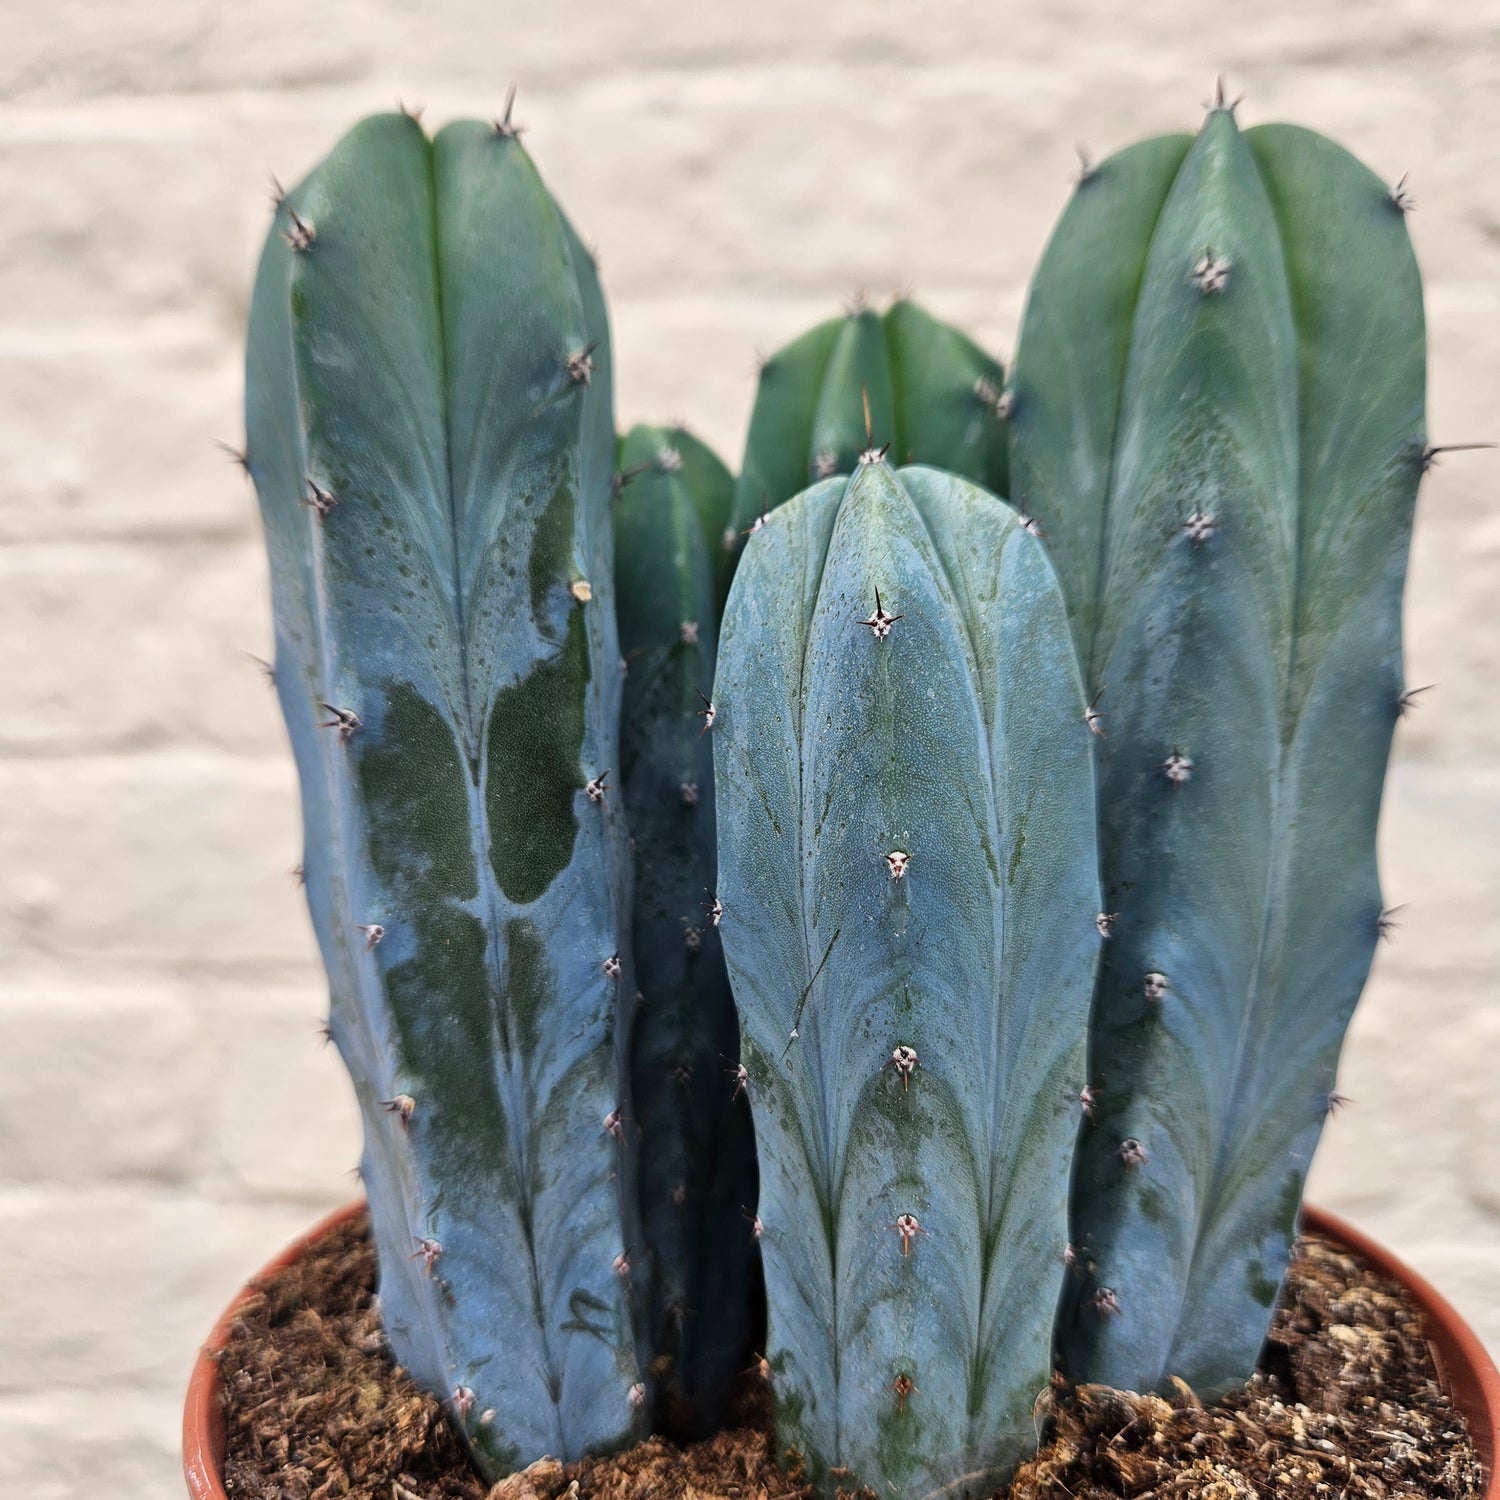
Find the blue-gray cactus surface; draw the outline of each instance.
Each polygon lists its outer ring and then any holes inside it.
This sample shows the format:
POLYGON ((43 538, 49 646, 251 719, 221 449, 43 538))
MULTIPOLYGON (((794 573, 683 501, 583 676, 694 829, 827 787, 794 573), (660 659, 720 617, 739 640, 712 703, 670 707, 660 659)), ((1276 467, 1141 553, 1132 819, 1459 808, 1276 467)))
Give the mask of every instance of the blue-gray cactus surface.
POLYGON ((1340 1045, 1383 922, 1374 837, 1389 744, 1403 701, 1399 611, 1416 490, 1424 459, 1424 337, 1420 281, 1403 219, 1406 201, 1331 141, 1288 125, 1241 131, 1221 103, 1198 133, 1134 145, 1085 174, 1035 275, 1013 374, 1013 496, 1045 526, 1099 717, 1101 857, 1109 938, 1096 1002, 1091 1067, 1096 1119, 1079 1144, 1074 1232, 1085 1266, 1061 1330, 1066 1369, 1076 1377, 1147 1390, 1176 1375, 1211 1396, 1252 1374, 1284 1274, 1309 1161, 1331 1102, 1340 1045))
POLYGON ((1001 365, 961 332, 904 298, 896 300, 883 316, 866 307, 820 324, 773 355, 762 367, 734 504, 732 540, 817 479, 852 472, 873 431, 889 442, 892 463, 931 465, 967 478, 999 495, 1007 494, 1006 419, 1010 404, 1001 365))
POLYGON ((817 1481, 895 1496, 988 1492, 1035 1443, 1034 1404, 1049 1382, 1054 1314, 1064 1275, 1068 1172, 1078 1126, 1089 1002, 1099 944, 1092 766, 1082 690, 1061 595, 1043 549, 1007 506, 965 481, 921 467, 894 472, 871 453, 851 478, 824 481, 771 515, 744 553, 723 622, 714 700, 722 936, 741 1018, 745 1072, 725 1083, 750 1095, 760 1158, 762 1234, 778 1444, 802 1450, 817 1481))
POLYGON ((656 1426, 682 1437, 704 1437, 721 1422, 732 1387, 748 1367, 760 1285, 754 1223, 757 1167, 748 1099, 726 1085, 739 1061, 738 1027, 713 903, 716 867, 711 703, 720 601, 717 585, 734 479, 708 447, 681 429, 637 426, 624 437, 620 450, 621 493, 615 509, 617 599, 624 678, 621 730, 621 783, 634 858, 633 947, 639 993, 632 1049, 634 1120, 626 1124, 639 1132, 642 1234, 648 1260, 641 1270, 652 1347, 651 1392, 656 1426))
POLYGON ((378 1251, 383 1318, 396 1358, 445 1402, 491 1475, 546 1454, 574 1457, 631 1440, 641 1399, 628 1287, 637 1234, 620 1202, 631 1168, 605 1118, 629 1106, 615 991, 632 994, 626 914, 628 873, 616 792, 619 689, 608 512, 614 460, 607 325, 595 271, 508 125, 452 124, 430 142, 412 118, 393 114, 361 122, 279 206, 254 287, 247 366, 247 462, 259 492, 272 567, 277 684, 302 782, 307 896, 331 984, 331 1032, 353 1079, 366 1133, 363 1168, 378 1251))

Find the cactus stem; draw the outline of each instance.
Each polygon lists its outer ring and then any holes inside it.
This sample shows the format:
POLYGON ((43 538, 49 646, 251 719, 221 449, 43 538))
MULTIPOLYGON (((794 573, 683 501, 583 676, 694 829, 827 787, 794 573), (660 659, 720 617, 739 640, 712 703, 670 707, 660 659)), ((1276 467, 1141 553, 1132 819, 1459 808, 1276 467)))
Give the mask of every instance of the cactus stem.
POLYGON ((361 721, 357 713, 350 709, 339 708, 327 702, 323 702, 319 705, 333 717, 320 723, 319 727, 337 730, 341 742, 347 743, 361 726, 361 721))
POLYGON ((892 882, 899 882, 903 879, 906 872, 910 857, 906 851, 894 850, 883 856, 892 882))
POLYGON ((1185 784, 1191 777, 1196 769, 1195 764, 1189 757, 1175 749, 1158 767, 1168 782, 1175 788, 1185 784))
POLYGON ((903 1091, 908 1091, 911 1078, 919 1066, 918 1054, 914 1048, 905 1044, 898 1044, 893 1049, 888 1065, 893 1068, 902 1081, 903 1091))
POLYGON ((1128 1137, 1122 1140, 1115 1153, 1120 1157, 1127 1173, 1132 1172, 1149 1162, 1149 1153, 1141 1141, 1133 1137, 1128 1137))
POLYGON ((598 776, 587 782, 584 788, 585 794, 589 801, 597 806, 604 805, 607 792, 612 789, 606 780, 611 771, 607 769, 598 776))
POLYGON ((433 1268, 444 1252, 440 1242, 435 1239, 413 1236, 417 1248, 408 1259, 422 1259, 425 1274, 431 1276, 433 1268))
POLYGON ((1095 1292, 1090 1300, 1090 1304, 1097 1316, 1104 1320, 1121 1315, 1122 1309, 1117 1293, 1109 1287, 1101 1286, 1095 1292))
POLYGON ((1107 734, 1103 727, 1103 716, 1098 707, 1106 689, 1101 687, 1089 704, 1085 712, 1084 721, 1090 733, 1096 737, 1105 738, 1107 734))
POLYGON ((590 602, 593 597, 592 587, 587 579, 581 577, 572 581, 569 587, 570 594, 578 603, 583 604, 590 602))
POLYGON ((415 1108, 415 1101, 413 1097, 405 1093, 396 1095, 393 1099, 381 1101, 381 1108, 385 1111, 396 1115, 403 1129, 408 1127, 415 1108))
POLYGON ((1391 203, 1396 210, 1404 215, 1414 210, 1416 205, 1414 198, 1406 186, 1408 175, 1404 173, 1391 187, 1388 195, 1391 203))
POLYGON ((1172 987, 1167 975, 1158 971, 1150 971, 1143 976, 1143 992, 1147 1001, 1154 1004, 1162 1003, 1172 987))
POLYGON ((896 1397, 898 1413, 904 1413, 906 1401, 909 1396, 918 1393, 917 1388, 909 1375, 903 1372, 897 1375, 892 1384, 892 1389, 896 1397))
POLYGON ((308 477, 306 480, 309 490, 308 496, 302 498, 301 503, 312 509, 320 520, 326 518, 338 502, 333 493, 319 486, 315 481, 308 477))
POLYGON ((287 211, 292 227, 283 233, 283 237, 295 253, 305 253, 311 250, 316 239, 316 231, 311 223, 302 219, 295 211, 288 206, 287 211))
POLYGON ((1101 912, 1096 915, 1095 920, 1096 929, 1101 939, 1107 940, 1112 937, 1116 922, 1119 916, 1119 912, 1101 912))
POLYGON ((602 965, 602 972, 608 979, 617 980, 621 975, 621 963, 619 953, 615 952, 605 959, 602 965))
POLYGON ((593 355, 598 346, 598 340, 592 342, 579 351, 569 355, 564 363, 570 381, 589 388, 596 367, 593 355))
POLYGON ((385 935, 386 928, 378 923, 356 924, 356 929, 364 935, 364 951, 368 953, 374 949, 381 941, 385 935))
POLYGON ((905 615, 892 615, 884 610, 878 587, 875 590, 875 607, 870 618, 856 620, 859 624, 869 627, 875 640, 885 639, 891 632, 893 624, 905 615))
POLYGON ((1457 451, 1471 451, 1496 448, 1496 442, 1476 442, 1442 445, 1426 445, 1420 451, 1420 463, 1422 472, 1425 473, 1435 466, 1440 455, 1457 451))
POLYGON ((524 132, 525 127, 513 122, 513 111, 518 87, 513 83, 508 90, 505 106, 502 116, 492 122, 495 134, 499 138, 514 139, 524 132))
POLYGON ((1190 274, 1190 281, 1205 296, 1221 294, 1227 285, 1232 264, 1228 258, 1215 256, 1212 247, 1206 247, 1204 254, 1194 266, 1190 274))
POLYGON ((904 1258, 909 1255, 915 1239, 927 1232, 913 1214, 903 1213, 888 1227, 897 1233, 901 1240, 901 1252, 904 1258))
POLYGON ((1218 529, 1218 523, 1212 515, 1200 510, 1196 510, 1183 523, 1182 530, 1194 547, 1199 547, 1208 541, 1218 529))
POLYGON ((1393 932, 1400 924, 1394 920, 1394 914, 1403 909, 1402 905, 1382 910, 1377 920, 1377 934, 1380 939, 1390 941, 1393 932))
POLYGON ((681 643, 687 645, 697 645, 699 636, 699 623, 695 620, 684 620, 679 627, 679 638, 681 643))

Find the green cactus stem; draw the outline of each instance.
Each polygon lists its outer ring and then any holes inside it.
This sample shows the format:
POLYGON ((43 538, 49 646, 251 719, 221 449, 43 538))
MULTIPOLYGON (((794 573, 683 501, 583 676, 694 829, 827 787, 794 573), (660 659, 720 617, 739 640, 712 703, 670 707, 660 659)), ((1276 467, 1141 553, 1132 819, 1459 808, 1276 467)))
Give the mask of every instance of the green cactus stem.
POLYGON ((1101 859, 1111 930, 1096 1000, 1091 1067, 1097 1114, 1079 1146, 1074 1233, 1085 1263, 1061 1329, 1066 1369, 1079 1378, 1147 1391, 1177 1376, 1212 1397, 1253 1372, 1287 1263, 1306 1173, 1333 1091, 1338 1053, 1382 924, 1374 838, 1388 750, 1403 694, 1399 610, 1425 434, 1422 293, 1399 196, 1335 144, 1304 129, 1275 125, 1242 132, 1221 99, 1198 134, 1135 145, 1086 174, 1051 241, 1031 289, 1013 381, 1013 495, 1046 525, 1100 728, 1101 859))
POLYGON ((682 1438, 704 1438, 721 1423, 732 1388, 748 1366, 760 1280, 754 1221, 757 1188, 754 1140, 747 1098, 724 1085, 739 1060, 738 1026, 721 947, 715 896, 716 870, 711 698, 720 604, 716 576, 728 560, 722 544, 734 479, 710 450, 685 430, 637 426, 622 441, 619 462, 623 484, 616 508, 616 584, 624 681, 621 733, 621 784, 635 855, 633 948, 640 996, 632 1048, 635 1123, 640 1135, 641 1220, 649 1261, 645 1271, 656 1426, 682 1438))
POLYGON ((989 1492, 1035 1444, 1034 1403, 1048 1385, 1054 1313, 1064 1277, 1068 1172, 1077 1132, 1089 1003, 1099 943, 1092 766, 1082 690, 1060 592, 1041 546, 1009 508, 968 482, 922 467, 893 472, 872 450, 850 480, 823 481, 772 515, 747 548, 725 611, 715 692, 721 928, 742 1027, 745 1072, 731 1081, 751 1097, 761 1169, 761 1215, 778 1447, 800 1449, 818 1483, 898 1497, 989 1492))
POLYGON ((613 449, 608 330, 594 270, 509 125, 452 124, 430 142, 409 116, 366 119, 279 205, 254 288, 247 365, 248 464, 259 492, 271 564, 278 685, 302 784, 307 896, 331 984, 331 1031, 352 1077, 365 1127, 363 1168, 379 1255, 381 1311, 396 1359, 445 1402, 490 1476, 546 1454, 571 1458, 625 1444, 639 1431, 642 1400, 627 1281, 638 1238, 629 1216, 631 1161, 603 1122, 629 1106, 616 993, 632 994, 622 817, 613 791, 619 694, 609 518, 613 449))

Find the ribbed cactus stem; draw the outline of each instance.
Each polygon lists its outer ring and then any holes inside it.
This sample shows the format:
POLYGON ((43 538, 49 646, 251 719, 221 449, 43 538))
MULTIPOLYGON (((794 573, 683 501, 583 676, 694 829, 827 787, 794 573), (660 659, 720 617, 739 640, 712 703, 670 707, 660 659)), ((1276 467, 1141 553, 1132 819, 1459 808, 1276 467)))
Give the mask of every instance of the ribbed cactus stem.
POLYGON ((618 682, 608 513, 613 447, 606 315, 591 265, 512 132, 474 123, 451 125, 430 142, 409 116, 367 119, 281 204, 260 264, 251 311, 247 375, 248 459, 259 492, 270 558, 277 641, 276 680, 303 786, 306 893, 331 983, 331 1032, 351 1073, 365 1124, 363 1171, 379 1251, 382 1317, 398 1360, 447 1404, 488 1474, 549 1454, 575 1456, 625 1443, 638 1428, 629 1392, 639 1376, 627 1291, 611 1262, 636 1243, 629 1152, 598 1126, 610 1109, 630 1109, 617 990, 633 993, 625 918, 629 876, 617 803, 590 794, 617 759, 618 682))
POLYGON ((1046 1388, 1067 1231, 1067 1181, 1084 1073, 1087 1009, 1099 943, 1092 769, 1082 690, 1060 593, 1042 548, 1006 506, 967 482, 923 468, 894 471, 873 456, 848 479, 824 481, 773 514, 748 548, 729 596, 714 694, 722 934, 742 1023, 745 1065, 734 1081, 752 1100, 761 1166, 760 1241, 765 1261, 778 1446, 801 1449, 817 1482, 900 1496, 987 1491, 1035 1444, 1034 1403, 1046 1388))
POLYGON ((1375 832, 1386 759, 1402 693, 1399 609, 1423 440, 1424 365, 1421 287, 1401 211, 1384 184, 1331 141, 1287 125, 1239 132, 1230 105, 1218 106, 1198 134, 1137 145, 1099 164, 1079 187, 1035 275, 1017 357, 1011 451, 1014 493, 1046 525, 1092 692, 1101 692, 1107 738, 1099 739, 1101 859, 1111 930, 1095 1008, 1092 1069, 1101 1090, 1095 1120, 1080 1145, 1073 1235, 1089 1259, 1062 1332, 1068 1370, 1080 1378, 1147 1390, 1177 1376, 1211 1396, 1253 1372, 1286 1265, 1308 1164, 1324 1120, 1343 1034, 1369 967, 1383 909, 1375 868, 1375 832))

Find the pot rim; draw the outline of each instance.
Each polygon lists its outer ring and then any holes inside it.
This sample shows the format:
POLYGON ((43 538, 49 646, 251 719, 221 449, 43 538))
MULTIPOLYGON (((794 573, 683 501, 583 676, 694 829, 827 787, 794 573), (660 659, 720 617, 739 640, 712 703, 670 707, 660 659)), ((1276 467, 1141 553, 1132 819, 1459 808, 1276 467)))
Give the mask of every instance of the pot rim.
MULTIPOLYGON (((1376 1242, 1340 1218, 1310 1205, 1302 1206, 1301 1226, 1339 1242, 1378 1273, 1403 1284, 1419 1307, 1442 1387, 1465 1418, 1488 1478, 1483 1500, 1500 1500, 1500 1478, 1496 1472, 1496 1455, 1500 1450, 1500 1371, 1477 1337, 1449 1303, 1430 1283, 1376 1242)), ((226 1344, 233 1320, 256 1282, 284 1268, 333 1228, 365 1212, 365 1199, 357 1199, 326 1215, 269 1261, 236 1295, 221 1314, 197 1356, 186 1393, 182 1445, 184 1473, 191 1500, 228 1500, 221 1480, 227 1437, 221 1402, 222 1387, 216 1355, 226 1344)))

